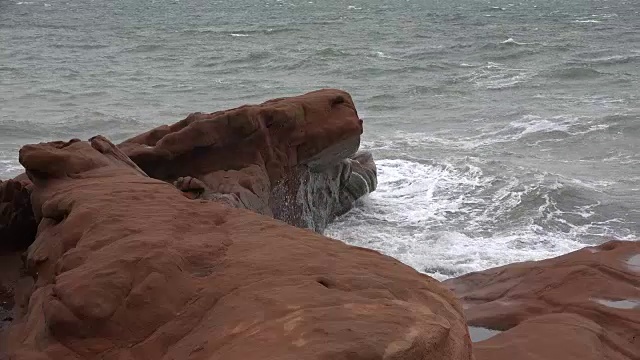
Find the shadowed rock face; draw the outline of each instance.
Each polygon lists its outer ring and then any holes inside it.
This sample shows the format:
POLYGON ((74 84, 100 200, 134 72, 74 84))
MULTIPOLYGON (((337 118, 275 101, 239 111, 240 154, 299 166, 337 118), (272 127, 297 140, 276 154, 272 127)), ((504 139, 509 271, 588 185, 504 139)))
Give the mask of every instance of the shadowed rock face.
POLYGON ((31 243, 35 237, 36 229, 36 225, 31 208, 30 193, 29 188, 31 184, 25 176, 14 179, 5 181, 0 181, 0 253, 22 250, 26 249, 31 243))
POLYGON ((173 183, 192 198, 218 200, 235 207, 244 208, 285 221, 295 226, 309 228, 321 233, 331 220, 349 210, 357 199, 376 188, 376 167, 369 153, 357 153, 363 127, 349 93, 337 90, 322 90, 296 97, 271 100, 262 104, 249 106, 208 114, 196 113, 173 125, 163 126, 128 140, 118 146, 137 164, 152 177, 173 183))
POLYGON ((599 246, 587 248, 555 258, 541 261, 512 264, 481 272, 468 274, 445 282, 462 300, 469 325, 504 331, 487 340, 473 345, 477 360, 524 359, 640 359, 640 265, 633 260, 640 254, 640 243, 631 241, 612 241, 599 246))
POLYGON ((306 230, 298 229, 250 211, 228 207, 213 201, 192 201, 168 183, 148 177, 116 147, 100 136, 88 142, 53 143, 24 146, 19 158, 33 182, 32 205, 39 224, 37 238, 27 252, 27 271, 36 279, 26 302, 17 304, 17 318, 10 327, 3 347, 16 359, 384 359, 408 360, 417 359, 472 359, 470 341, 461 309, 450 292, 436 281, 374 251, 352 247, 306 230))

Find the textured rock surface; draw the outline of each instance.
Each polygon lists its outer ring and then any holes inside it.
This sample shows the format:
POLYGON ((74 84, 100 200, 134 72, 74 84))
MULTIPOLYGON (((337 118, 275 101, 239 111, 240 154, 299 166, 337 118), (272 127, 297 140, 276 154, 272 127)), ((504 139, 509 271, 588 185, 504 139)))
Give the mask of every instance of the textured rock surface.
POLYGON ((28 270, 36 279, 27 303, 19 304, 18 317, 9 329, 6 346, 16 359, 399 359, 471 359, 471 346, 461 309, 451 293, 434 280, 394 260, 373 251, 357 248, 243 209, 236 209, 211 201, 192 201, 168 183, 146 177, 124 154, 100 136, 88 142, 55 143, 25 146, 19 156, 34 183, 33 204, 39 225, 38 234, 27 255, 28 270))
POLYGON ((160 127, 126 141, 119 146, 129 157, 153 178, 174 183, 183 191, 190 192, 192 198, 215 199, 282 220, 296 226, 310 228, 321 232, 334 217, 349 210, 356 199, 375 189, 376 183, 375 163, 367 153, 356 154, 359 146, 362 124, 349 93, 337 90, 321 90, 296 97, 276 99, 260 104, 207 114, 196 113, 173 125, 160 127))
POLYGON ((581 359, 578 355, 588 350, 583 345, 590 343, 602 353, 604 357, 590 357, 596 359, 640 359, 640 242, 612 241, 599 246, 587 248, 555 258, 541 261, 518 263, 467 275, 444 282, 462 299, 469 325, 504 331, 492 338, 476 344, 478 360, 489 359, 510 359, 509 354, 522 353, 522 359, 581 359), (573 339, 565 343, 559 339, 573 339), (542 354, 556 354, 550 357, 542 354))
POLYGON ((562 313, 539 316, 526 321, 506 332, 497 335, 487 340, 474 344, 474 354, 477 360, 620 360, 640 359, 639 352, 630 352, 628 344, 620 343, 621 339, 610 331, 585 317, 570 313, 562 313))
POLYGON ((28 189, 31 185, 26 177, 22 176, 15 179, 4 181, 0 181, 0 253, 4 251, 14 251, 27 248, 35 238, 36 226, 31 208, 30 193, 28 189))

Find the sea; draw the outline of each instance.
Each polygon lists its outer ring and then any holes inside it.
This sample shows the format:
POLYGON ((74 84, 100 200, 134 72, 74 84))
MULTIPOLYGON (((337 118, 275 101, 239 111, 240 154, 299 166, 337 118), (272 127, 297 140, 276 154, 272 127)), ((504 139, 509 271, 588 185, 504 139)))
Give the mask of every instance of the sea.
POLYGON ((116 142, 161 124, 174 123, 194 111, 208 112, 329 87, 350 91, 365 125, 362 148, 372 152, 378 165, 379 185, 375 192, 357 202, 357 208, 337 220, 325 234, 350 244, 378 250, 440 280, 513 262, 548 258, 613 239, 638 239, 640 232, 640 3, 636 0, 205 0, 0 0, 0 179, 19 175, 18 150, 24 144, 102 134, 116 142))

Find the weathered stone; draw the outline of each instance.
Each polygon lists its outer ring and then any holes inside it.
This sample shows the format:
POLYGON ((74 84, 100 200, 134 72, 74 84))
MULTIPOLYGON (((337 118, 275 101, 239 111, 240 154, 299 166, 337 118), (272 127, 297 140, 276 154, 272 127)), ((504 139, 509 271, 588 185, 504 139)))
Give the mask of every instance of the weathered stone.
POLYGON ((350 209, 358 198, 376 189, 376 168, 371 156, 363 153, 355 155, 359 147, 362 125, 349 94, 338 90, 322 90, 296 97, 276 99, 260 104, 207 114, 196 113, 173 125, 163 126, 125 141, 118 146, 151 177, 174 183, 192 198, 220 200, 233 206, 244 208, 285 221, 296 226, 309 228, 321 232, 332 219, 350 209))
POLYGON ((517 353, 519 359, 580 359, 587 349, 597 347, 598 351, 586 359, 640 359, 640 242, 630 241, 611 241, 602 245, 587 248, 551 259, 512 264, 480 272, 468 274, 445 282, 462 300, 469 325, 503 332, 488 340, 475 345, 478 360, 509 359, 517 353))
MULTIPOLYGON (((374 251, 351 246, 243 209, 236 209, 211 201, 190 201, 171 184, 148 177, 117 148, 99 136, 89 142, 49 143, 22 147, 19 157, 34 185, 32 202, 39 225, 37 237, 27 253, 27 267, 36 280, 31 293, 9 330, 6 348, 14 359, 245 359, 325 359, 472 360, 471 345, 460 306, 449 291, 431 278, 374 251)), ((199 188, 199 183, 183 178, 178 187, 199 188)))

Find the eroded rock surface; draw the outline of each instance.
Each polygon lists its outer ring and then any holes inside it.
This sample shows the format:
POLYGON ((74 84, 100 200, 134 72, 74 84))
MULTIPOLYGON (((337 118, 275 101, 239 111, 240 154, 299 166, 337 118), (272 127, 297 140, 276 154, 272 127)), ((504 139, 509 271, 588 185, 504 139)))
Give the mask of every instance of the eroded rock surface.
POLYGON ((296 97, 276 99, 260 104, 207 114, 196 113, 173 125, 160 127, 126 141, 118 146, 151 177, 175 184, 192 198, 215 199, 285 221, 295 226, 309 228, 321 232, 332 219, 350 209, 358 198, 374 190, 376 186, 376 168, 370 153, 357 153, 363 126, 350 95, 344 91, 330 89, 317 91, 296 97))
POLYGON ((469 325, 482 328, 503 331, 493 337, 474 345, 477 360, 522 359, 640 359, 640 243, 632 241, 612 241, 599 246, 586 248, 557 258, 534 262, 517 263, 452 279, 444 282, 462 299, 469 325))
POLYGON ((450 292, 436 281, 374 251, 353 247, 306 230, 296 228, 246 210, 232 208, 214 201, 192 201, 167 182, 150 178, 107 140, 98 136, 89 142, 73 141, 24 146, 19 157, 34 184, 32 201, 39 227, 37 237, 27 253, 27 270, 36 280, 27 302, 18 305, 21 310, 8 331, 7 349, 15 359, 296 359, 472 359, 470 342, 461 308, 450 292))
POLYGON ((639 359, 638 353, 636 352, 620 339, 616 334, 593 321, 583 316, 568 312, 551 314, 534 317, 507 331, 499 334, 487 340, 474 344, 474 353, 477 360, 622 360, 639 359))

